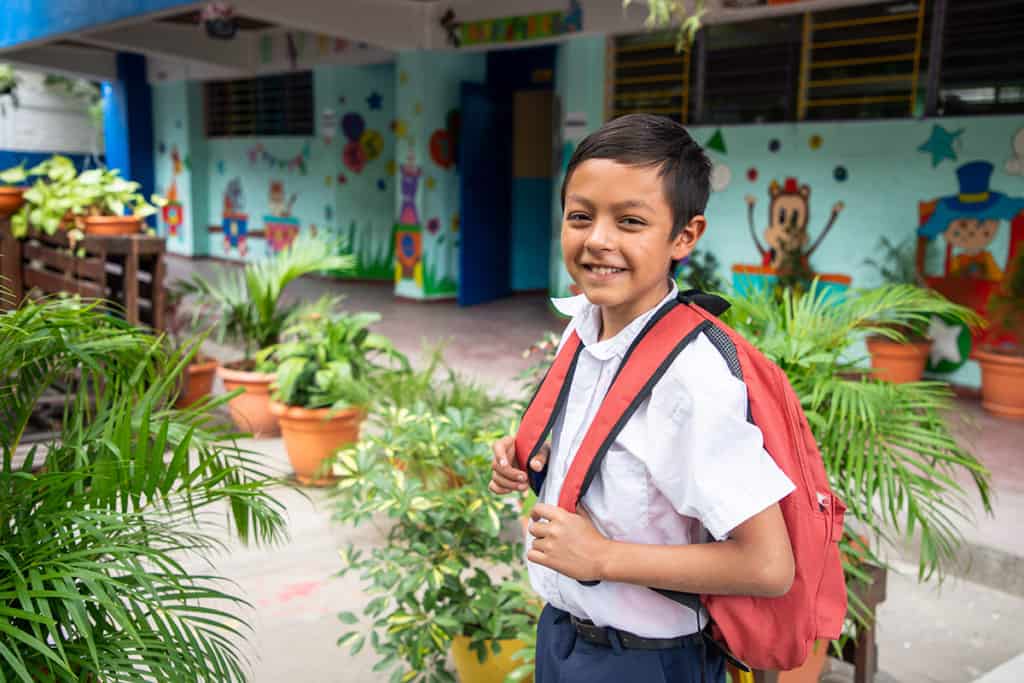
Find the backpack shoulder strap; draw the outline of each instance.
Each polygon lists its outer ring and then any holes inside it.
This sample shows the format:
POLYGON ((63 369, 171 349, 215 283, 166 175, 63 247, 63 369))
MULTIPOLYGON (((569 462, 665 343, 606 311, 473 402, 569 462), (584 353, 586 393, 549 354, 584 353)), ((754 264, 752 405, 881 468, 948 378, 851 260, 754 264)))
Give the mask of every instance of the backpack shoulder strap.
POLYGON ((573 460, 561 489, 558 505, 567 511, 575 512, 577 505, 599 470, 602 461, 618 434, 684 348, 710 325, 693 307, 670 301, 654 315, 629 348, 573 460))
POLYGON ((528 467, 530 461, 540 450, 552 428, 556 417, 562 409, 567 398, 578 359, 584 345, 574 330, 568 338, 542 380, 524 413, 515 440, 515 453, 519 468, 527 473, 534 492, 539 494, 544 474, 537 473, 528 467))

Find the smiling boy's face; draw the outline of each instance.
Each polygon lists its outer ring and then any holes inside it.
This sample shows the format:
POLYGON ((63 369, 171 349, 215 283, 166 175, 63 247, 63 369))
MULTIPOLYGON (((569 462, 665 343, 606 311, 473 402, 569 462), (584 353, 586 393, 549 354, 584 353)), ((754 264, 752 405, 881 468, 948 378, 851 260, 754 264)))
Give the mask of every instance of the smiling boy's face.
POLYGON ((663 182, 657 166, 630 166, 608 159, 587 159, 574 169, 567 184, 561 234, 563 258, 569 274, 589 300, 617 319, 627 322, 656 306, 667 293, 667 276, 671 262, 682 259, 690 254, 703 231, 705 222, 703 216, 697 216, 676 237, 672 239, 673 212, 663 190, 663 182))

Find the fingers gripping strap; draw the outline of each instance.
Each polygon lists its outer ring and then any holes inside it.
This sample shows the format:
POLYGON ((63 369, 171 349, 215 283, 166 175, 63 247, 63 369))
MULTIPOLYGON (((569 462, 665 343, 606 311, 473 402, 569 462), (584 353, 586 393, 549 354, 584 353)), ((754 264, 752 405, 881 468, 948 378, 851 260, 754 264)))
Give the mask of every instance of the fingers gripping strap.
POLYGON ((574 331, 569 337, 542 381, 540 386, 524 413, 515 441, 515 454, 519 468, 528 473, 532 487, 538 494, 543 477, 529 468, 529 463, 543 445, 553 425, 567 398, 580 352, 583 347, 580 339, 574 331))

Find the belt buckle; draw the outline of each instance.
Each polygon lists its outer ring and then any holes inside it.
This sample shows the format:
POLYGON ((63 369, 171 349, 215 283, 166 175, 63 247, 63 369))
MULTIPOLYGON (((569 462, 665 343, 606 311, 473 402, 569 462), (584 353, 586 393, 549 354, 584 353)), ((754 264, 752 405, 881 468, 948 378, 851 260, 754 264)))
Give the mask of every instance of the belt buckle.
POLYGON ((607 636, 603 628, 574 617, 573 622, 577 631, 587 639, 602 641, 606 640, 607 636))

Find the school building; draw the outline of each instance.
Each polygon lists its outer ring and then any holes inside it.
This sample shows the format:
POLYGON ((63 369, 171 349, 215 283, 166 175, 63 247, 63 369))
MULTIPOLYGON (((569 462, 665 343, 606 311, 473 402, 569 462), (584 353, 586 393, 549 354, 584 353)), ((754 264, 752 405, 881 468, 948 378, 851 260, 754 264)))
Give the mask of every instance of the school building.
POLYGON ((343 237, 360 262, 352 277, 392 282, 396 296, 417 299, 454 298, 468 306, 528 290, 565 294, 571 284, 560 262, 558 235, 561 173, 577 141, 611 117, 638 110, 662 114, 685 123, 715 162, 705 249, 717 256, 725 278, 739 285, 772 277, 771 228, 793 223, 807 234, 812 268, 837 286, 875 286, 881 277, 867 261, 880 258, 882 237, 917 254, 941 289, 986 289, 1003 277, 1024 237, 1024 7, 1013 0, 896 0, 707 0, 702 27, 690 49, 678 53, 674 34, 645 29, 646 4, 619 0, 451 0, 239 0, 229 3, 164 0, 30 0, 6 9, 0 32, 0 61, 104 81, 106 161, 173 200, 158 225, 173 253, 244 261, 278 251, 304 232, 343 237), (990 238, 970 240, 954 228, 993 226, 990 238))

